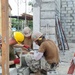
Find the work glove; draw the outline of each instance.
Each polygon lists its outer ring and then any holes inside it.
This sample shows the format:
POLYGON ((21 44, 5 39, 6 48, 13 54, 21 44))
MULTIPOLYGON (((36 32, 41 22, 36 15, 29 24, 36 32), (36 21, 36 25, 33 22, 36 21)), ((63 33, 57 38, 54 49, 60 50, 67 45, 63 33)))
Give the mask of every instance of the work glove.
POLYGON ((29 51, 31 51, 31 49, 29 45, 24 45, 23 47, 27 49, 29 51))
POLYGON ((22 46, 28 49, 31 47, 28 45, 26 45, 22 46))
POLYGON ((14 64, 19 64, 20 63, 20 59, 18 58, 17 57, 14 61, 14 64))

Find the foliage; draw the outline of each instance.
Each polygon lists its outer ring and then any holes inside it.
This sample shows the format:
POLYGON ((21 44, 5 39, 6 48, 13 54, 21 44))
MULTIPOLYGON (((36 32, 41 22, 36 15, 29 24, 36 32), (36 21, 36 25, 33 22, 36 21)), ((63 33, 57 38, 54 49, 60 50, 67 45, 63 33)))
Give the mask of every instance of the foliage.
POLYGON ((33 3, 31 1, 27 4, 32 7, 31 11, 33 12, 33 3))
POLYGON ((13 17, 11 22, 12 24, 12 28, 16 28, 16 30, 20 30, 21 28, 21 26, 22 20, 14 18, 13 17))
MULTIPOLYGON (((24 23, 25 21, 21 19, 16 18, 12 18, 11 21, 12 26, 10 27, 15 28, 16 28, 17 31, 21 31, 24 27, 25 24, 24 23)), ((28 20, 27 22, 27 26, 29 26, 32 30, 33 28, 33 21, 32 20, 28 20)))
POLYGON ((32 30, 33 28, 33 21, 31 20, 32 21, 28 21, 28 25, 32 30))
POLYGON ((28 5, 33 7, 33 3, 30 1, 28 4, 28 5))

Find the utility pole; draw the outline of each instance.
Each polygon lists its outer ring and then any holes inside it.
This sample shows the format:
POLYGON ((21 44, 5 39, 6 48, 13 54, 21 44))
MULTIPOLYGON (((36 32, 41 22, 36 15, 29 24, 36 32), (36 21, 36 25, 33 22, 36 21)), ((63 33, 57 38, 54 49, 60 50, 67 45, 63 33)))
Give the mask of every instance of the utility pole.
POLYGON ((1 25, 2 29, 2 75, 9 75, 9 28, 8 24, 9 26, 8 19, 8 13, 9 15, 8 10, 8 0, 1 0, 1 18, 2 16, 1 21, 2 25, 1 23, 2 27, 1 25))
POLYGON ((17 0, 17 7, 18 11, 17 18, 18 30, 19 32, 19 24, 20 26, 19 19, 19 0, 17 0))
POLYGON ((27 12, 27 1, 25 0, 25 23, 24 28, 27 24, 27 19, 26 21, 27 14, 26 16, 27 12))

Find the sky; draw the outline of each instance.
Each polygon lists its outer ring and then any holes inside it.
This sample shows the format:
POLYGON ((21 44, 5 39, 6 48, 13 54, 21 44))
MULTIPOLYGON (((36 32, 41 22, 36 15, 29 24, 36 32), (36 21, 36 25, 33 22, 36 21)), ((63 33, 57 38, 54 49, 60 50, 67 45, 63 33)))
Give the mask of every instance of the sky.
POLYGON ((32 0, 26 0, 26 3, 25 0, 8 0, 8 2, 10 5, 12 9, 11 13, 12 15, 21 15, 22 13, 25 13, 25 12, 29 14, 32 14, 31 9, 32 9, 32 7, 28 5, 28 2, 32 0), (25 4, 27 4, 25 5, 25 4), (26 7, 25 7, 26 6, 26 7))

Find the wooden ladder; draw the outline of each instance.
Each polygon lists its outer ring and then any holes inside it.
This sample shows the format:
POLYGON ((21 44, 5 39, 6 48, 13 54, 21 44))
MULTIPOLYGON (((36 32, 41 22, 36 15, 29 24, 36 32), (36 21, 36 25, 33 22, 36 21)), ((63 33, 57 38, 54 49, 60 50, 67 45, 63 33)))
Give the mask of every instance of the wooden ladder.
POLYGON ((64 51, 63 52, 63 54, 65 50, 69 50, 69 46, 67 40, 63 29, 62 26, 58 17, 56 17, 55 20, 56 25, 55 28, 56 32, 56 36, 58 44, 59 49, 64 51))

